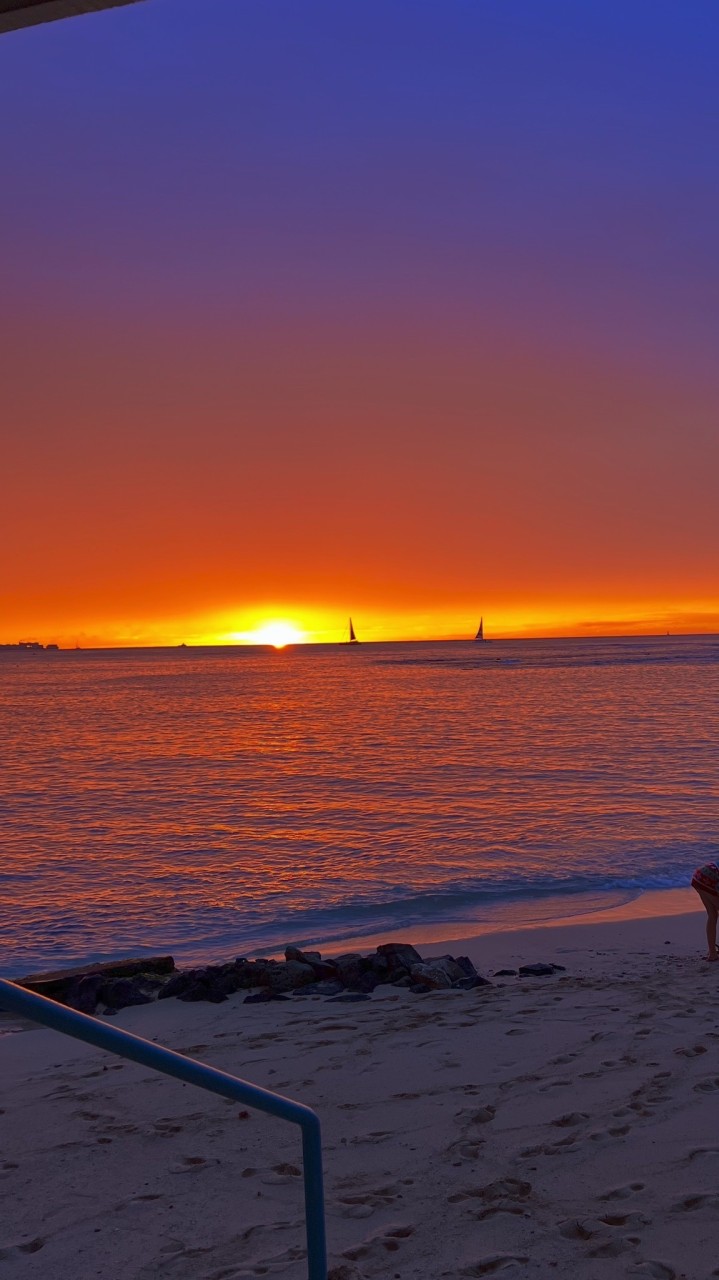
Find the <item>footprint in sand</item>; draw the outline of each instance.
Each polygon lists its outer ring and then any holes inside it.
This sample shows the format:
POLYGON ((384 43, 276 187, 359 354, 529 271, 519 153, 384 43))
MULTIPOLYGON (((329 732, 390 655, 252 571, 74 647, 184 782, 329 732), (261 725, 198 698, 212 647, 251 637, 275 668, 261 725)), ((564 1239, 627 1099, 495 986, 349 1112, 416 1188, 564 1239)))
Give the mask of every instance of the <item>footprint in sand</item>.
POLYGON ((14 1246, 0 1247, 0 1261, 10 1261, 26 1255, 34 1254, 43 1248, 46 1242, 43 1238, 38 1237, 28 1242, 24 1242, 14 1246))
POLYGON ((571 1112, 563 1115, 550 1122, 554 1127, 575 1127, 589 1119, 589 1114, 581 1112, 571 1112))
POLYGON ((538 1092, 542 1093, 549 1092, 556 1089, 570 1087, 576 1082, 568 1078, 556 1078, 538 1087, 538 1092))
POLYGON ((484 1144, 483 1140, 478 1140, 474 1141, 465 1139, 460 1139, 450 1145, 446 1150, 446 1154, 452 1157, 458 1156, 460 1160, 472 1162, 477 1160, 484 1144))
POLYGON ((627 1252, 631 1247, 639 1242, 639 1236, 620 1236, 614 1233, 619 1229, 628 1227, 635 1230, 649 1224, 650 1220, 643 1214, 636 1212, 623 1215, 606 1215, 598 1219, 591 1218, 562 1220, 557 1225, 558 1233, 565 1239, 585 1243, 593 1242, 587 1252, 588 1257, 615 1257, 627 1252))
POLYGON ((509 1080, 503 1081, 498 1088, 503 1091, 512 1088, 517 1085, 527 1083, 536 1083, 540 1081, 542 1077, 534 1073, 524 1073, 509 1080))
POLYGON ((692 1194, 684 1197, 679 1201, 675 1203, 672 1207, 675 1212, 691 1212, 708 1208, 715 1210, 719 1207, 719 1193, 716 1192, 692 1194))
POLYGON ((612 1228, 628 1228, 635 1231, 650 1224, 652 1220, 643 1213, 639 1211, 631 1211, 625 1214, 608 1213, 598 1219, 599 1223, 612 1228))
POLYGON ((599 1200, 604 1202, 618 1200, 624 1200, 644 1190, 645 1184, 638 1182, 633 1182, 610 1190, 599 1196, 599 1200))
POLYGON ((387 1253, 393 1253, 399 1250, 403 1241, 409 1238, 414 1232, 414 1225, 395 1224, 384 1228, 379 1232, 369 1237, 359 1244, 343 1251, 343 1257, 353 1261, 372 1259, 376 1261, 383 1260, 387 1253))
POLYGON ((207 1274, 206 1280, 248 1280, 252 1277, 265 1276, 269 1274, 285 1271, 290 1264, 299 1260, 304 1256, 304 1250, 297 1246, 286 1249, 281 1253, 257 1262, 237 1268, 233 1266, 223 1267, 207 1274))
POLYGON ((707 1047, 701 1044, 698 1044, 690 1047, 681 1047, 674 1050, 674 1054, 690 1058, 701 1056, 707 1052, 707 1047))
POLYGON ((592 1222, 576 1219, 561 1220, 558 1224, 558 1229, 559 1233, 563 1238, 571 1240, 588 1241, 596 1234, 596 1228, 592 1222))
POLYGON ((449 1203, 453 1204, 476 1200, 483 1201, 485 1207, 474 1212, 473 1216, 479 1221, 502 1214, 518 1216, 528 1216, 526 1202, 531 1195, 532 1190, 531 1183, 519 1179, 503 1178, 482 1186, 466 1188, 447 1197, 449 1203))
POLYGON ((519 1152, 520 1158, 532 1158, 540 1155, 547 1156, 555 1156, 569 1153, 578 1149, 578 1141, 579 1135, 575 1130, 562 1139, 550 1144, 541 1144, 528 1148, 523 1149, 519 1152))
POLYGON ((652 1277, 652 1280, 676 1280, 677 1274, 673 1268, 667 1264, 656 1261, 646 1260, 631 1268, 629 1274, 652 1277))
POLYGON ((495 1118, 496 1112, 496 1107, 489 1105, 477 1109, 467 1110, 463 1110, 457 1113, 454 1118, 457 1123, 471 1125, 482 1125, 490 1122, 495 1118))
POLYGON ((286 1163, 281 1163, 274 1166, 261 1177, 262 1183, 266 1185, 285 1185, 301 1177, 302 1173, 301 1169, 292 1164, 286 1163))
POLYGON ((693 1091, 697 1092, 710 1093, 717 1091, 719 1088, 719 1076, 712 1076, 704 1079, 693 1086, 693 1091))
POLYGON ((182 1173, 195 1172, 213 1165, 219 1164, 219 1160, 215 1158, 210 1158, 199 1156, 189 1156, 169 1166, 169 1172, 174 1173, 182 1173))
POLYGON ((397 1186, 389 1185, 364 1192, 340 1197, 337 1202, 344 1217, 354 1218, 365 1218, 370 1216, 379 1208, 390 1206, 402 1195, 397 1186))
POLYGON ((395 1136, 393 1131, 372 1131, 366 1134, 361 1134, 356 1136, 351 1139, 351 1145, 378 1144, 385 1141, 389 1138, 395 1136))
POLYGON ((631 1126, 627 1124, 619 1124, 621 1125, 610 1126, 607 1130, 597 1131, 589 1134, 589 1139, 595 1142, 599 1142, 609 1138, 617 1138, 626 1136, 631 1131, 631 1126))
POLYGON ((494 1274, 515 1267, 522 1266, 529 1262, 529 1257, 525 1255, 492 1254, 487 1256, 468 1266, 461 1269, 460 1275, 470 1277, 481 1277, 494 1274))

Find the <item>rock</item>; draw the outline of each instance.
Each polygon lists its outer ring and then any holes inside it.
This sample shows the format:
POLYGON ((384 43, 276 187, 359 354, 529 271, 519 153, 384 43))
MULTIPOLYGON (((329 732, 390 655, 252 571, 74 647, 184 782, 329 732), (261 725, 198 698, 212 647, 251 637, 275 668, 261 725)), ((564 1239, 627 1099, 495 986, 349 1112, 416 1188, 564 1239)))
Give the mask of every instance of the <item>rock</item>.
POLYGON ((519 966, 519 976, 548 976, 558 971, 564 971, 564 967, 545 963, 536 963, 534 964, 519 966))
POLYGON ((184 1002, 200 1002, 221 1003, 228 999, 227 994, 220 990, 202 982, 196 982, 178 996, 178 999, 184 1002))
POLYGON ((253 988, 260 985, 258 980, 256 967, 254 963, 242 958, 240 958, 234 961, 234 967, 236 978, 237 990, 253 988))
POLYGON ((391 985, 397 988, 408 988, 412 986, 412 977, 408 974, 406 974, 401 977, 393 981, 391 985))
POLYGON ((64 1002, 70 1007, 80 1012, 90 1015, 94 1014, 97 1006, 104 980, 103 976, 99 974, 91 974, 75 980, 66 990, 64 994, 64 1002))
POLYGON ((411 972, 412 981, 416 985, 422 985, 430 989, 447 989, 452 986, 452 982, 443 967, 433 965, 428 961, 413 965, 411 972))
POLYGON ((376 987, 380 981, 373 972, 366 972, 361 974, 356 980, 348 984, 348 988, 351 992, 360 993, 371 993, 376 987))
POLYGON ((444 955, 442 956, 425 958, 423 963, 435 969, 439 969, 445 973, 451 984, 465 977, 475 975, 476 971, 469 961, 470 969, 469 974, 451 955, 444 955))
POLYGON ((335 980, 337 977, 337 964, 332 960, 319 961, 311 960, 310 961, 316 981, 327 980, 335 980))
POLYGON ((346 992, 332 997, 324 1002, 329 1003, 343 1002, 345 1003, 365 1001, 370 999, 369 995, 365 993, 353 992, 346 992))
POLYGON ((172 976, 159 992, 158 998, 159 1000, 178 997, 190 988, 197 980, 196 976, 201 970, 189 970, 178 972, 172 976))
POLYGON ((474 977, 478 972, 472 961, 466 956, 455 957, 455 962, 458 967, 462 969, 465 977, 474 977))
POLYGON ((206 967, 189 971, 185 974, 177 975, 177 980, 171 979, 160 993, 158 998, 167 998, 174 996, 186 1002, 196 1002, 205 1001, 213 1003, 223 1002, 230 995, 235 993, 241 986, 240 976, 234 963, 206 967))
POLYGON ((286 947, 284 952, 286 961, 295 961, 306 964, 321 963, 321 954, 317 951, 309 951, 305 952, 294 946, 290 945, 286 947))
POLYGON ((100 993, 100 998, 108 1009, 116 1011, 128 1007, 145 1004, 152 1002, 152 997, 143 991, 141 981, 136 978, 113 978, 103 983, 100 993))
POLYGON ((510 976, 517 976, 517 969, 501 969, 495 972, 493 976, 497 977, 510 976))
POLYGON ((412 982, 410 978, 410 984, 408 989, 411 993, 418 994, 428 994, 431 988, 424 984, 412 982))
POLYGON ((166 975, 175 972, 174 958, 170 956, 155 956, 129 959, 30 975, 16 980, 18 985, 26 989, 62 1002, 66 1002, 66 993, 73 993, 76 998, 80 983, 84 978, 98 975, 105 979, 125 977, 129 978, 142 974, 166 975))
POLYGON ((274 1001, 289 1001, 288 995, 272 992, 269 988, 259 992, 245 996, 243 1003, 262 1003, 274 1001))
POLYGON ((341 993, 344 989, 343 984, 336 980, 328 980, 309 984, 309 985, 297 989, 296 994, 306 995, 331 996, 341 993))
POLYGON ((457 981, 452 984, 452 989, 470 990, 489 985, 492 985, 490 981, 478 974, 471 977, 466 977, 457 981))
POLYGON ((414 965, 422 962, 422 958, 415 948, 410 944, 394 943, 380 945, 377 949, 377 954, 385 957, 388 965, 388 975, 391 980, 400 977, 405 973, 409 973, 414 965))
POLYGON ((315 976, 312 966, 295 960, 277 963, 259 972, 257 981, 260 985, 269 987, 272 992, 279 993, 288 992, 305 986, 315 981, 315 976))
POLYGON ((376 951, 373 955, 365 958, 366 971, 373 974, 377 979, 378 983, 383 983, 391 981, 391 975, 390 964, 386 956, 376 951))
POLYGON ((348 986, 358 981, 364 972, 363 957, 358 953, 345 953, 334 958, 336 977, 344 986, 348 986))

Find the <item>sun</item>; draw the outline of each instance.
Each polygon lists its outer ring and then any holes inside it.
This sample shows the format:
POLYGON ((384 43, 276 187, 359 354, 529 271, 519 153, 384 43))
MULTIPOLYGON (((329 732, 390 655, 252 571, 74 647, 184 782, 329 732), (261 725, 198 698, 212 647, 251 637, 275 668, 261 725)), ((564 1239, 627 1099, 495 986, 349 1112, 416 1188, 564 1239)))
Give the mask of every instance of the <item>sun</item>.
POLYGON ((291 623, 279 620, 275 620, 264 624, 251 633, 247 633, 247 639, 250 643, 262 645, 270 645, 277 649, 285 648, 285 646, 301 642, 303 638, 302 633, 291 623))

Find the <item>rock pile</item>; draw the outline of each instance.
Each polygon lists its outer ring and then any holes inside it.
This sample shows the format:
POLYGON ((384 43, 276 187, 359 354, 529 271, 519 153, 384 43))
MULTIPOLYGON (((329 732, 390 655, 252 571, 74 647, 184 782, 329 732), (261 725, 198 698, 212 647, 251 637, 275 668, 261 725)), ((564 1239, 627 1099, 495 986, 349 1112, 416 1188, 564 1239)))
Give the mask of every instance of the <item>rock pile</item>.
POLYGON ((202 1001, 220 1003, 239 991, 247 991, 246 1002, 284 1001, 294 996, 318 996, 343 1001, 367 999, 378 985, 389 984, 420 994, 443 989, 469 989, 490 985, 467 957, 437 956, 423 959, 413 945, 388 942, 369 955, 351 952, 324 960, 318 951, 304 951, 288 945, 284 960, 238 958, 232 962, 178 971, 171 957, 160 957, 24 979, 21 984, 86 1013, 113 1012, 126 1007, 174 997, 187 1002, 202 1001))

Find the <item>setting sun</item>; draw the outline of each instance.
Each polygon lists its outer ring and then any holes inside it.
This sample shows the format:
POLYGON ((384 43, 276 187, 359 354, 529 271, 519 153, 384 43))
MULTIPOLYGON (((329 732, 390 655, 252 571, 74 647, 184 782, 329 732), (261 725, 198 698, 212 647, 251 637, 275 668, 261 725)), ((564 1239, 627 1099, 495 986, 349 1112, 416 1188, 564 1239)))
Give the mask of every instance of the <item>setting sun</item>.
POLYGON ((254 632, 246 633, 243 638, 246 643, 268 645, 279 649, 288 645, 303 642, 303 634, 293 624, 283 621, 275 620, 258 627, 254 632))

